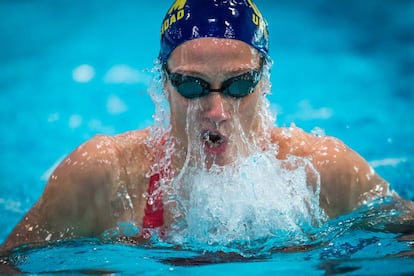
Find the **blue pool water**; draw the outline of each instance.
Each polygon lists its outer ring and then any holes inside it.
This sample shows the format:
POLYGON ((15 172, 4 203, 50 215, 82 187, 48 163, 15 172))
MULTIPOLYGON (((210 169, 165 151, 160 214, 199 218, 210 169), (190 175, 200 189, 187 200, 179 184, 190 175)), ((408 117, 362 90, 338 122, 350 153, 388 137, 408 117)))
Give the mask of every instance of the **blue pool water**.
MULTIPOLYGON (((51 168, 80 143, 98 133, 113 134, 150 125, 154 109, 146 88, 152 76, 150 72, 158 52, 159 24, 169 4, 127 0, 121 1, 62 1, 43 0, 39 1, 0 1, 0 145, 1 149, 0 242, 4 240, 13 227, 41 195, 51 168)), ((270 24, 271 54, 275 62, 272 72, 273 94, 269 96, 273 110, 277 111, 277 124, 284 127, 292 122, 308 131, 321 131, 341 139, 364 156, 395 190, 406 198, 414 200, 414 111, 414 2, 401 0, 335 1, 275 1, 255 0, 270 24)), ((144 272, 149 274, 174 273, 268 274, 278 272, 321 274, 346 273, 350 275, 414 273, 414 259, 394 255, 409 249, 409 243, 400 241, 395 234, 353 230, 336 233, 333 239, 310 249, 293 252, 278 251, 260 258, 248 259, 231 256, 204 255, 200 252, 164 248, 152 249, 120 244, 105 244, 92 240, 71 242, 38 249, 27 249, 14 256, 12 261, 23 271, 35 273, 74 271, 81 273, 105 271, 144 272)), ((351 215, 339 222, 352 221, 351 215)))

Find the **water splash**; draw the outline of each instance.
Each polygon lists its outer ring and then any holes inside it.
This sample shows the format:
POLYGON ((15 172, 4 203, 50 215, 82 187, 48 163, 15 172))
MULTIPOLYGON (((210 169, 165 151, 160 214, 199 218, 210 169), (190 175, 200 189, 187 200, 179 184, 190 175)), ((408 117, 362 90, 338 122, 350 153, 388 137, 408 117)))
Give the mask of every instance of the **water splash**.
POLYGON ((293 171, 284 167, 281 161, 276 159, 272 151, 257 153, 231 166, 222 167, 214 166, 209 170, 202 168, 188 168, 173 181, 169 191, 170 196, 166 204, 172 206, 173 214, 176 220, 167 233, 169 242, 193 248, 200 248, 225 251, 240 251, 244 252, 262 250, 266 251, 271 247, 281 247, 297 245, 309 242, 312 238, 309 234, 322 225, 327 218, 319 206, 319 192, 308 186, 307 181, 307 164, 299 162, 293 158, 289 161, 298 167, 293 171))
MULTIPOLYGON (((275 118, 270 112, 268 99, 262 95, 258 98, 256 123, 257 127, 252 130, 244 125, 244 120, 239 116, 241 107, 240 101, 234 101, 229 110, 233 116, 223 132, 228 134, 228 141, 236 146, 230 149, 229 159, 222 165, 215 159, 209 161, 203 145, 202 130, 198 124, 203 106, 200 98, 188 102, 183 140, 173 140, 169 135, 172 130, 167 92, 162 89, 165 80, 160 73, 162 68, 158 63, 154 70, 156 76, 149 90, 156 106, 156 111, 150 135, 146 142, 151 149, 159 149, 154 152, 154 162, 147 176, 157 173, 161 175, 160 187, 155 193, 162 192, 167 220, 166 229, 162 236, 157 236, 157 231, 153 231, 152 241, 155 246, 167 247, 176 246, 197 251, 234 252, 247 256, 266 254, 282 248, 326 243, 362 224, 372 226, 377 218, 381 204, 372 209, 355 212, 331 221, 319 206, 320 180, 319 175, 308 159, 290 156, 287 160, 277 160, 278 146, 270 142, 269 129, 274 126, 275 118), (172 159, 178 156, 184 160, 182 165, 174 176, 171 170, 172 159)), ((266 65, 263 76, 261 93, 270 94, 270 65, 266 65)), ((388 212, 383 217, 395 214, 388 212)), ((383 220, 380 225, 389 223, 383 220)), ((152 195, 147 195, 150 200, 152 195)))
POLYGON ((152 70, 153 78, 148 89, 148 92, 154 102, 155 108, 155 112, 153 116, 154 121, 150 129, 150 133, 145 142, 149 148, 154 150, 154 161, 148 173, 147 171, 147 177, 157 174, 161 174, 161 182, 167 181, 166 177, 171 175, 170 170, 171 164, 171 160, 174 150, 174 140, 168 135, 171 131, 170 116, 170 111, 166 91, 164 91, 163 87, 165 79, 162 74, 162 66, 157 58, 154 68, 152 70))
POLYGON ((218 164, 218 160, 208 160, 201 137, 203 131, 198 124, 203 106, 200 98, 188 102, 184 141, 175 141, 168 136, 171 130, 170 114, 166 93, 162 88, 164 80, 160 74, 162 68, 158 63, 154 70, 157 75, 149 90, 156 106, 156 112, 154 116, 154 125, 147 143, 152 149, 161 148, 159 152, 155 152, 155 161, 148 175, 161 174, 161 189, 163 194, 166 213, 169 218, 165 236, 161 240, 163 244, 178 245, 193 249, 232 252, 265 252, 272 248, 298 245, 309 242, 313 239, 313 234, 326 220, 326 216, 319 206, 319 193, 320 189, 319 176, 307 159, 291 157, 283 161, 276 159, 278 146, 270 142, 270 129, 274 126, 275 116, 269 111, 269 103, 264 94, 270 94, 270 62, 265 66, 258 98, 254 118, 251 123, 256 126, 252 128, 240 117, 242 101, 231 99, 230 108, 231 120, 220 130, 227 134, 231 148, 225 165, 218 164), (165 177, 171 177, 170 171, 173 155, 183 157, 184 163, 172 180, 165 177), (180 150, 179 145, 185 145, 180 150))

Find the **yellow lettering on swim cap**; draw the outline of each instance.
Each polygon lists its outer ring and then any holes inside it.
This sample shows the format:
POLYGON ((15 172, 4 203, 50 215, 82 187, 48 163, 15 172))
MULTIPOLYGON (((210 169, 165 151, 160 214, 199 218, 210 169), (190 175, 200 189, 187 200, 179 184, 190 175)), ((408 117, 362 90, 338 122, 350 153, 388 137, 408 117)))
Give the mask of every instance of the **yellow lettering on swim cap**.
POLYGON ((185 14, 184 7, 186 3, 186 0, 177 0, 171 7, 168 12, 166 17, 169 17, 164 20, 164 21, 161 27, 161 35, 162 35, 175 23, 180 20, 184 18, 185 14))
POLYGON ((260 22, 260 18, 254 13, 252 15, 252 20, 255 25, 259 26, 260 22))
POLYGON ((184 10, 179 10, 177 13, 177 21, 183 18, 185 14, 184 10))
POLYGON ((256 15, 260 18, 262 18, 262 17, 261 13, 257 7, 252 1, 253 0, 248 0, 248 2, 251 7, 256 15))
POLYGON ((176 19, 176 15, 174 13, 170 18, 169 25, 171 25, 177 21, 176 19))
POLYGON ((179 10, 183 9, 186 3, 186 0, 177 0, 171 7, 169 11, 168 10, 168 14, 170 14, 175 11, 178 10, 179 10))
POLYGON ((168 28, 169 26, 169 21, 168 19, 164 21, 162 25, 161 32, 162 35, 168 28))
POLYGON ((268 38, 268 32, 265 26, 265 23, 263 17, 261 13, 257 7, 253 2, 252 0, 248 0, 249 5, 250 5, 253 10, 252 18, 252 22, 259 27, 266 39, 268 38))

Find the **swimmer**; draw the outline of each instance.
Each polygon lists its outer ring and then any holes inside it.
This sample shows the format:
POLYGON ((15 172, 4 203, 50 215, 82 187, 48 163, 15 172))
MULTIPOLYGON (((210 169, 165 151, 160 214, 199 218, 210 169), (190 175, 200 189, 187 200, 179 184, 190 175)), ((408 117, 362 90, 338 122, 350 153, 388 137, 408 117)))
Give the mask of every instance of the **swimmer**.
POLYGON ((331 137, 320 137, 307 133, 293 125, 286 128, 274 128, 274 119, 270 113, 266 96, 270 92, 269 71, 272 63, 269 56, 267 23, 252 0, 231 1, 203 0, 177 0, 168 11, 162 23, 159 62, 159 71, 162 77, 161 95, 165 95, 169 108, 167 124, 160 123, 148 129, 136 130, 114 136, 98 135, 80 146, 64 159, 51 175, 42 196, 17 225, 3 244, 3 249, 10 249, 20 245, 86 237, 99 237, 109 229, 116 229, 121 222, 131 222, 138 227, 144 240, 149 236, 145 229, 167 229, 178 220, 177 213, 172 211, 175 193, 181 193, 180 198, 191 197, 179 184, 188 185, 192 184, 186 176, 198 169, 206 175, 214 174, 221 178, 226 170, 261 152, 272 153, 275 176, 283 168, 294 171, 300 163, 289 161, 293 159, 305 162, 306 184, 318 191, 318 205, 327 217, 333 218, 352 211, 374 198, 391 195, 399 200, 408 211, 405 219, 412 219, 413 208, 411 203, 400 198, 390 190, 388 183, 377 174, 363 158, 338 139, 331 137))

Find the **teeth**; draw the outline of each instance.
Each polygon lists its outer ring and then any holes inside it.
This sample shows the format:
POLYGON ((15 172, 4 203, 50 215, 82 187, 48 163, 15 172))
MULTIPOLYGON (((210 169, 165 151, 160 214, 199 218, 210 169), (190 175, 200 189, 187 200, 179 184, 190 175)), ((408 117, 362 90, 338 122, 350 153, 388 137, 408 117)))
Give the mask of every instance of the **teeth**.
POLYGON ((210 145, 219 145, 223 143, 224 141, 224 140, 221 135, 215 132, 214 132, 206 131, 203 136, 203 140, 209 144, 210 145))

